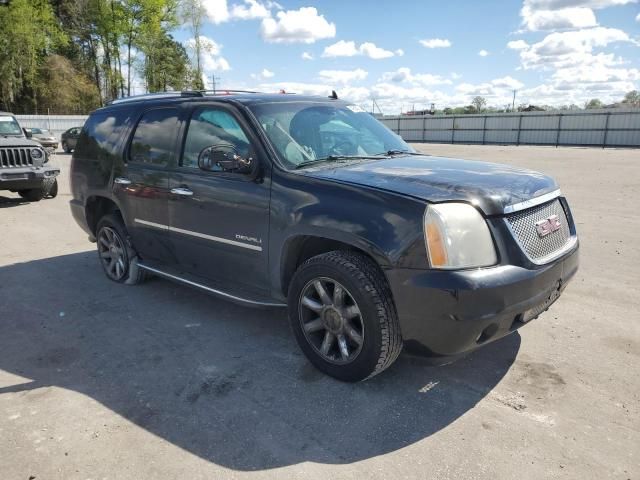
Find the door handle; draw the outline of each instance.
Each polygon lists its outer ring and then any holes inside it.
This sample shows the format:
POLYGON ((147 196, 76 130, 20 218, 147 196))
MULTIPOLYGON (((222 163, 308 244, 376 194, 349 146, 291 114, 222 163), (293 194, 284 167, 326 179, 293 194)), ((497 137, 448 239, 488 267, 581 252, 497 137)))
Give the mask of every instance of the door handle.
POLYGON ((122 185, 129 185, 133 182, 132 181, 124 177, 117 177, 114 179, 114 183, 122 185))
POLYGON ((187 188, 183 187, 178 187, 180 188, 174 188, 170 190, 171 193, 176 195, 188 197, 193 196, 193 191, 187 188))

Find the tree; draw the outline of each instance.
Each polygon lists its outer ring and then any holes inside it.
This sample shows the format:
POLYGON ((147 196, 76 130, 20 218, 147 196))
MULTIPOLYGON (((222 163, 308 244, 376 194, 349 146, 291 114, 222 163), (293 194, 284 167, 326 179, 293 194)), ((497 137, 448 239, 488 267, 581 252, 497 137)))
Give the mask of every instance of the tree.
POLYGON ((170 35, 167 34, 156 40, 158 41, 154 46, 154 51, 152 56, 147 56, 145 60, 143 73, 149 92, 165 91, 172 90, 182 90, 188 88, 191 80, 191 72, 189 66, 189 59, 185 48, 170 35))
POLYGON ((603 108, 604 105, 603 105, 602 101, 596 98, 594 98, 585 103, 585 109, 596 109, 603 108))
POLYGON ((205 12, 203 0, 182 0, 182 10, 181 15, 185 23, 189 23, 193 39, 193 45, 195 65, 193 84, 193 88, 200 90, 205 88, 202 78, 203 77, 202 60, 202 52, 203 48, 201 38, 201 32, 202 24, 205 12))
POLYGON ((622 103, 628 106, 636 107, 640 107, 640 94, 637 90, 633 90, 625 94, 623 101, 622 102, 622 103))
POLYGON ((481 113, 484 107, 486 106, 487 102, 485 98, 480 96, 475 96, 471 102, 471 105, 476 109, 477 113, 481 113))
POLYGON ((38 97, 42 87, 39 68, 44 58, 58 46, 66 42, 66 37, 57 25, 53 9, 47 0, 12 0, 9 5, 0 7, 0 103, 8 110, 34 111, 38 109, 38 97))

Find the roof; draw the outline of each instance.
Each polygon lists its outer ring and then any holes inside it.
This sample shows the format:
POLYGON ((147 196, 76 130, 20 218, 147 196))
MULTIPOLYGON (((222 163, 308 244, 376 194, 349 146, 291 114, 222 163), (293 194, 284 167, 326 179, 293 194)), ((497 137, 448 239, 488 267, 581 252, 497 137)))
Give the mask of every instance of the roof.
POLYGON ((119 99, 113 101, 103 108, 107 109, 127 105, 151 104, 164 103, 181 103, 187 101, 219 101, 228 102, 232 101, 248 105, 263 103, 288 102, 319 102, 328 103, 338 100, 328 96, 313 96, 282 93, 266 93, 246 91, 226 90, 220 90, 215 93, 209 92, 192 91, 178 92, 163 92, 127 97, 119 99))

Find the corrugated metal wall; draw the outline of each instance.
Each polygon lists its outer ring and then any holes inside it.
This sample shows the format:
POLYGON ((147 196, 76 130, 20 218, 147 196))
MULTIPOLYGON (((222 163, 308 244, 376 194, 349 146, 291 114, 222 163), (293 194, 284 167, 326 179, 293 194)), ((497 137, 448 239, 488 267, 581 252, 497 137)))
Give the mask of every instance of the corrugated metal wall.
POLYGON ((449 116, 390 116, 378 117, 386 126, 403 137, 406 141, 440 143, 497 144, 514 144, 617 147, 640 147, 640 109, 603 109, 586 111, 531 112, 500 114, 449 116))
POLYGON ((74 115, 53 115, 49 116, 45 115, 17 115, 15 116, 22 128, 34 128, 32 127, 47 129, 51 131, 57 137, 66 130, 73 127, 83 126, 88 116, 74 115))

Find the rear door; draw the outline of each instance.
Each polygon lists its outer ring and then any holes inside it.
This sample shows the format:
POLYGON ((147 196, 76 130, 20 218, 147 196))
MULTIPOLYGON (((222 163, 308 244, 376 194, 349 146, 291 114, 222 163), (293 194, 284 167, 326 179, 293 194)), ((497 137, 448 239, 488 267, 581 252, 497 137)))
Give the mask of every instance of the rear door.
POLYGON ((190 111, 181 159, 169 178, 171 193, 169 202, 170 224, 170 234, 181 269, 208 280, 225 291, 230 291, 262 294, 269 291, 267 278, 270 183, 269 166, 257 139, 235 109, 223 104, 209 104, 196 106, 190 111), (203 149, 220 144, 233 144, 238 154, 246 158, 251 157, 261 163, 262 173, 258 179, 252 179, 248 175, 234 172, 201 170, 198 166, 198 155, 203 149))
POLYGON ((136 249, 143 259, 151 259, 171 264, 175 259, 171 250, 168 237, 169 220, 168 205, 169 177, 168 169, 176 165, 176 148, 180 125, 180 109, 172 107, 161 107, 143 111, 134 127, 124 154, 125 161, 120 170, 114 170, 114 193, 122 206, 124 219, 136 249))

